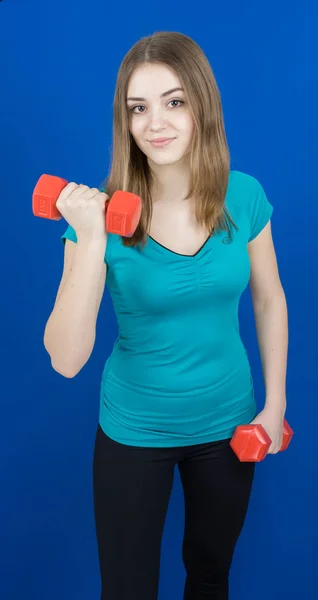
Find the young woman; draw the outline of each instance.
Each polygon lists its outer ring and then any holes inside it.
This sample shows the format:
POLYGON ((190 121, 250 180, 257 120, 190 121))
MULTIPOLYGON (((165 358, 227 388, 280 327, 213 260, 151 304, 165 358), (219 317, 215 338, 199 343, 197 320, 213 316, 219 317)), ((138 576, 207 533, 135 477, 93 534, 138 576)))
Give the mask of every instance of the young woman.
POLYGON ((286 403, 287 307, 279 276, 270 225, 272 208, 259 181, 247 174, 231 170, 219 91, 208 60, 199 46, 190 38, 179 33, 161 32, 139 40, 127 54, 119 68, 114 101, 113 157, 109 176, 102 191, 72 182, 61 193, 57 206, 67 222, 64 269, 55 304, 45 329, 45 344, 54 369, 66 377, 74 377, 88 360, 94 346, 96 322, 106 280, 118 322, 119 335, 102 374, 100 411, 94 458, 94 500, 103 600, 153 600, 157 598, 162 534, 176 465, 179 469, 185 497, 185 522, 183 557, 186 573, 184 600, 228 600, 229 572, 235 547, 244 523, 253 482, 255 463, 241 462, 228 444, 238 424, 261 423, 272 438, 271 455, 280 450, 286 403), (239 332, 238 307, 241 294, 250 283, 266 388, 266 404, 257 415, 249 360, 239 332), (143 202, 141 221, 132 239, 105 232, 105 201, 118 189, 136 192, 143 202))

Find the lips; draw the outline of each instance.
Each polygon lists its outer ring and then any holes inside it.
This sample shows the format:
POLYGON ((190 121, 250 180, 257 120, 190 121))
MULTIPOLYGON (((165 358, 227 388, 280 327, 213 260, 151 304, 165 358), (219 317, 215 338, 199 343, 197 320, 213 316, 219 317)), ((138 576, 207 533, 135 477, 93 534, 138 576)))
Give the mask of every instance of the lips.
POLYGON ((176 138, 157 138, 159 139, 150 140, 150 143, 155 147, 164 147, 166 146, 174 140, 176 138))

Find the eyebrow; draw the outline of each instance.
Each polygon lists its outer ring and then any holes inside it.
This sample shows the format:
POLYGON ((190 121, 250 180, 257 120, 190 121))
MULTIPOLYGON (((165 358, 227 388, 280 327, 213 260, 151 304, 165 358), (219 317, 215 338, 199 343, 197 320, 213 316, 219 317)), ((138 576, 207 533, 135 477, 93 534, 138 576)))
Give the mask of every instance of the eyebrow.
MULTIPOLYGON (((184 92, 184 89, 179 87, 177 87, 172 89, 171 89, 163 93, 162 93, 160 97, 165 97, 176 91, 180 91, 184 92)), ((146 98, 140 97, 129 97, 128 96, 127 101, 146 101, 146 98)))

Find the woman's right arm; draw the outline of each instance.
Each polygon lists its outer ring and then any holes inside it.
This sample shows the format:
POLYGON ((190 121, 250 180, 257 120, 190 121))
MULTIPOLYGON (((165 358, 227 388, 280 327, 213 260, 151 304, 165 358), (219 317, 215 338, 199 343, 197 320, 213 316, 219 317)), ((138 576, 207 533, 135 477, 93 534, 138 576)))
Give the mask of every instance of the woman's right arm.
POLYGON ((94 347, 96 332, 96 323, 106 280, 106 265, 104 261, 107 239, 77 239, 77 243, 66 239, 65 248, 63 275, 60 283, 53 310, 46 324, 44 336, 44 345, 51 358, 52 368, 65 377, 72 378, 81 370, 88 360, 94 347))

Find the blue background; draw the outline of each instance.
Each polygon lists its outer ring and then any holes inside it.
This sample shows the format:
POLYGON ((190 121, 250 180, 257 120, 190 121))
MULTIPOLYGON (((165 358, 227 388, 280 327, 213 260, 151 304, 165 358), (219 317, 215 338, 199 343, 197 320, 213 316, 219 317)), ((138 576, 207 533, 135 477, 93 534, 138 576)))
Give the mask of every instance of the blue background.
MULTIPOLYGON (((45 324, 52 308, 62 271, 63 247, 60 238, 66 224, 34 218, 31 209, 32 191, 41 173, 49 173, 93 187, 99 185, 107 173, 110 157, 112 126, 112 103, 117 71, 124 55, 139 38, 159 30, 177 30, 196 39, 209 58, 221 92, 233 167, 259 178, 274 209, 272 225, 281 279, 288 300, 290 335, 287 384, 288 420, 296 433, 288 452, 270 456, 257 466, 254 488, 246 523, 236 549, 231 572, 231 600, 314 599, 318 597, 317 568, 318 503, 317 430, 317 216, 317 134, 318 78, 316 37, 318 25, 318 7, 315 0, 299 2, 255 1, 202 2, 187 9, 185 3, 107 3, 100 0, 82 1, 4 0, 0 5, 1 93, 0 97, 1 283, 1 385, 0 452, 1 482, 0 597, 4 600, 98 600, 100 585, 92 501, 92 454, 99 407, 100 374, 117 334, 113 310, 106 290, 99 315, 96 345, 88 363, 77 377, 69 381, 53 371, 42 342, 45 324)), ((181 600, 184 577, 181 548, 184 512, 178 472, 164 531, 159 600, 181 600)), ((249 289, 245 291, 240 306, 241 333, 251 360, 259 411, 263 406, 265 396, 249 289)))

